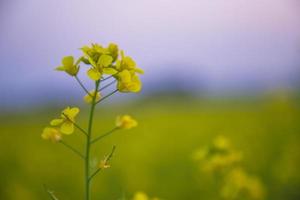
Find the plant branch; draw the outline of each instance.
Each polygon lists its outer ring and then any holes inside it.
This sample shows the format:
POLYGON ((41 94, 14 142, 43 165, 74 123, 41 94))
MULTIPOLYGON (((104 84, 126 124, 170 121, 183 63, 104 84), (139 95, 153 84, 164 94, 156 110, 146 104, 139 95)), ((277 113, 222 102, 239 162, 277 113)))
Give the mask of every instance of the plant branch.
POLYGON ((102 98, 98 101, 94 104, 97 104, 101 102, 115 93, 118 92, 118 89, 115 90, 102 98))
POLYGON ((92 144, 98 141, 99 140, 100 140, 105 137, 108 136, 117 130, 119 130, 119 127, 116 127, 111 130, 107 132, 106 133, 99 136, 91 141, 91 145, 92 144))
MULTIPOLYGON (((85 200, 90 200, 90 178, 89 180, 90 174, 90 149, 92 133, 93 122, 95 107, 97 103, 96 100, 96 95, 93 95, 91 104, 90 111, 89 119, 87 136, 86 141, 85 161, 84 165, 85 175, 85 200)), ((100 84, 100 80, 99 80, 95 82, 95 91, 99 91, 98 90, 100 84)))
POLYGON ((116 82, 118 80, 115 80, 113 81, 99 89, 99 92, 102 91, 116 82))
MULTIPOLYGON (((104 161, 106 165, 108 162, 109 162, 113 155, 115 151, 116 147, 115 145, 114 145, 110 154, 106 157, 105 157, 104 161)), ((99 168, 89 177, 89 181, 91 181, 93 177, 99 173, 102 169, 101 167, 99 168)))
POLYGON ((113 77, 113 75, 111 75, 107 77, 100 80, 102 82, 107 80, 113 77))
POLYGON ((77 81, 83 90, 84 90, 91 98, 92 96, 87 89, 83 84, 80 79, 79 79, 77 75, 75 76, 74 76, 77 81))
POLYGON ((85 159, 85 158, 80 152, 70 145, 66 143, 62 140, 60 140, 61 145, 62 144, 69 149, 79 156, 83 159, 85 159))

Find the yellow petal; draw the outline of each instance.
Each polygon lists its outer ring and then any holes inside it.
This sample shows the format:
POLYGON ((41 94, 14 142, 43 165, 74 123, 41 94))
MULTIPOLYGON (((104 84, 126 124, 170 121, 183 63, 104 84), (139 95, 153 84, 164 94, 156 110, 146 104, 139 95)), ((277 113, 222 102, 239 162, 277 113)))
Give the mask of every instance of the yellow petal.
POLYGON ((124 64, 124 68, 129 69, 134 69, 136 65, 135 61, 131 58, 132 57, 127 56, 125 57, 124 57, 122 61, 124 64))
POLYGON ((119 78, 122 83, 127 83, 131 82, 131 75, 129 71, 128 70, 124 70, 120 72, 119 71, 118 76, 119 78))
POLYGON ((62 64, 65 66, 72 66, 74 62, 74 60, 73 56, 67 56, 62 59, 62 64))
POLYGON ((110 68, 103 68, 103 72, 104 74, 113 75, 117 73, 118 71, 116 69, 112 68, 108 67, 110 68))
POLYGON ((74 131, 74 127, 73 123, 69 121, 65 121, 61 126, 60 131, 65 134, 68 135, 72 134, 74 131))
POLYGON ((101 95, 100 92, 95 92, 95 90, 93 90, 88 92, 90 93, 84 96, 84 101, 87 103, 92 103, 93 99, 93 98, 96 94, 95 101, 95 102, 99 101, 101 99, 101 95))
POLYGON ((55 70, 60 71, 65 71, 65 67, 63 66, 59 66, 55 68, 55 70))
POLYGON ((101 56, 98 61, 98 64, 102 67, 107 67, 112 64, 113 58, 111 56, 107 55, 101 55, 101 56))
POLYGON ((50 124, 52 126, 58 126, 62 124, 64 120, 65 119, 55 119, 51 121, 50 124))
POLYGON ((122 116, 118 116, 116 120, 116 126, 120 128, 126 129, 130 129, 136 127, 138 124, 138 122, 130 116, 128 115, 124 115, 122 116))
POLYGON ((57 142, 61 140, 61 135, 59 131, 55 128, 50 127, 46 127, 43 131, 42 135, 41 136, 42 138, 46 140, 50 140, 54 142, 57 142))
POLYGON ((133 198, 133 200, 149 200, 149 198, 145 193, 141 192, 137 192, 137 194, 136 192, 133 198))
POLYGON ((79 112, 80 111, 78 107, 74 107, 70 109, 68 115, 70 118, 75 118, 79 112))
POLYGON ((135 71, 136 72, 140 74, 144 74, 144 72, 141 68, 137 68, 136 66, 135 71))
POLYGON ((138 92, 140 91, 142 87, 142 83, 139 78, 139 77, 135 75, 135 76, 132 77, 132 82, 129 88, 130 91, 133 92, 138 92))
POLYGON ((94 68, 90 68, 87 72, 87 74, 89 77, 91 79, 95 81, 99 80, 101 78, 101 74, 98 70, 94 68))

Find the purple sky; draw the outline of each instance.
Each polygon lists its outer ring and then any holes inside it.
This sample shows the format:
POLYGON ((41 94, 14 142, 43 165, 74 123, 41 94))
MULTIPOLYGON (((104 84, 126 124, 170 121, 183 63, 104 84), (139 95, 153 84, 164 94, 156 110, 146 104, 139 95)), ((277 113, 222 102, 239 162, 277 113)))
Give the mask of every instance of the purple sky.
POLYGON ((202 84, 211 90, 220 89, 224 90, 237 87, 240 89, 249 85, 260 85, 264 87, 278 87, 288 85, 291 79, 297 76, 300 66, 300 4, 298 0, 149 0, 87 0, 83 1, 75 0, 1 0, 0 5, 0 51, 1 59, 0 90, 4 92, 4 101, 16 98, 38 95, 40 89, 67 91, 75 83, 52 69, 59 64, 62 56, 69 55, 79 55, 78 47, 91 42, 97 42, 105 45, 110 42, 115 42, 137 61, 140 67, 145 69, 146 73, 142 79, 147 83, 145 87, 150 87, 169 75, 187 82, 200 79, 202 84))

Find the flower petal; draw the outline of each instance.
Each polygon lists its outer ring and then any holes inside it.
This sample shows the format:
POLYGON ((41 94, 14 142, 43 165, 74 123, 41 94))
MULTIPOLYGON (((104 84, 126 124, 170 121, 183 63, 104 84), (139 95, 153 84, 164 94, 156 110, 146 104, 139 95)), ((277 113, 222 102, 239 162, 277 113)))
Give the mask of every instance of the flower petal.
POLYGON ((98 64, 102 67, 107 67, 112 64, 113 58, 111 56, 107 55, 101 55, 101 56, 98 61, 98 64))
POLYGON ((73 56, 67 56, 62 59, 62 64, 65 66, 73 66, 74 60, 73 56))
POLYGON ((68 135, 72 134, 74 131, 74 126, 72 122, 68 121, 64 122, 61 126, 60 131, 65 134, 68 135))
POLYGON ((87 74, 89 77, 91 79, 95 81, 99 80, 101 78, 101 74, 98 70, 94 68, 90 68, 87 72, 87 74))
POLYGON ((51 121, 50 124, 52 126, 58 126, 62 124, 64 120, 65 119, 55 119, 51 121))
POLYGON ((69 110, 69 114, 68 114, 70 118, 72 118, 76 117, 80 110, 78 107, 74 107, 69 110))
POLYGON ((103 72, 104 74, 113 75, 119 72, 115 69, 110 67, 108 68, 103 68, 103 72))

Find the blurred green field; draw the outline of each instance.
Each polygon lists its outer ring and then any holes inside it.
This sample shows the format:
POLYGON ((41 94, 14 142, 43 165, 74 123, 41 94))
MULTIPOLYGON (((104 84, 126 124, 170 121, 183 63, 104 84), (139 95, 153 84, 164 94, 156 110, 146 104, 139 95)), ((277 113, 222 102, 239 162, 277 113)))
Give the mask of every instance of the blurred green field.
MULTIPOLYGON (((162 98, 151 98, 121 105, 106 105, 98 108, 95 123, 94 136, 110 129, 114 126, 115 116, 119 114, 132 114, 139 122, 137 129, 120 131, 98 143, 92 150, 96 162, 111 151, 112 144, 117 146, 116 152, 112 160, 112 168, 102 171, 93 183, 92 192, 94 199, 105 200, 112 199, 116 200, 123 196, 130 197, 137 191, 143 191, 151 196, 155 196, 170 200, 213 200, 220 199, 217 187, 207 176, 200 171, 197 163, 192 158, 193 153, 200 147, 211 142, 214 137, 221 134, 229 138, 236 148, 244 153, 243 166, 251 173, 260 177, 267 190, 267 199, 274 200, 300 200, 300 115, 299 98, 283 96, 270 96, 272 97, 229 99, 206 99, 166 97, 162 98)), ((34 110, 30 112, 8 113, 2 114, 0 118, 0 200, 37 200, 49 199, 43 188, 43 183, 55 191, 60 200, 69 200, 82 199, 83 189, 83 165, 79 158, 61 145, 42 140, 40 136, 42 130, 52 118, 56 117, 63 107, 34 110)), ((82 135, 78 132, 65 138, 68 143, 80 147, 83 141, 82 135)), ((85 109, 79 116, 79 122, 85 128, 87 113, 85 109)))

